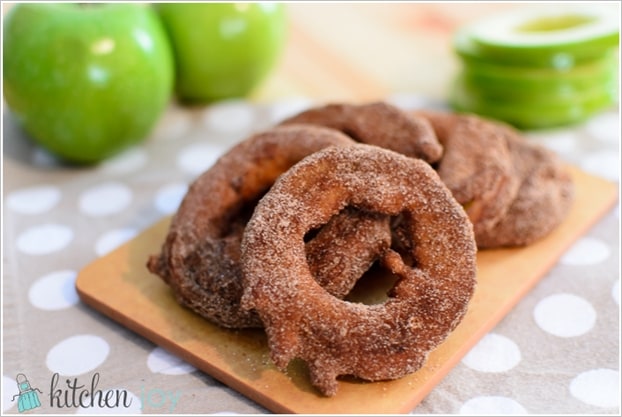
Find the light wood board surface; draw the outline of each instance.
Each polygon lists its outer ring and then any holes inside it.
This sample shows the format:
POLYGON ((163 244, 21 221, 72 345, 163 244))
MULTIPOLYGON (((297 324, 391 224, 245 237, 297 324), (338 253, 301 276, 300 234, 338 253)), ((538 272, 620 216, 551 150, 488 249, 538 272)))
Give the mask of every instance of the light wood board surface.
POLYGON ((335 414, 340 413, 399 413, 411 411, 461 359, 546 273, 564 252, 617 201, 617 189, 614 184, 572 168, 576 189, 576 201, 567 219, 548 237, 526 248, 482 251, 478 254, 478 287, 464 320, 442 345, 432 352, 425 366, 417 372, 395 381, 368 383, 350 380, 341 380, 338 394, 330 399, 320 396, 309 383, 304 365, 295 361, 290 366, 287 374, 279 372, 271 363, 265 336, 262 330, 244 331, 231 331, 218 328, 177 304, 167 286, 157 277, 149 273, 145 266, 148 255, 158 253, 167 231, 169 219, 164 219, 121 247, 87 266, 79 274, 76 281, 77 291, 84 302, 123 325, 171 352, 274 412, 335 414))

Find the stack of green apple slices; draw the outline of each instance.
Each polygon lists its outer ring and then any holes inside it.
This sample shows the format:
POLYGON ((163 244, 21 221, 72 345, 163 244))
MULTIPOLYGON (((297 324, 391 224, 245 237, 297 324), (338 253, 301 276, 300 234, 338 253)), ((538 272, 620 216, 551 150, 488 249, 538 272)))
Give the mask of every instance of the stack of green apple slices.
POLYGON ((475 113, 502 120, 522 129, 537 129, 577 123, 616 103, 618 99, 619 53, 619 11, 587 5, 582 7, 564 5, 549 9, 526 9, 489 17, 461 28, 455 35, 453 46, 464 66, 452 85, 450 103, 456 110, 475 113))

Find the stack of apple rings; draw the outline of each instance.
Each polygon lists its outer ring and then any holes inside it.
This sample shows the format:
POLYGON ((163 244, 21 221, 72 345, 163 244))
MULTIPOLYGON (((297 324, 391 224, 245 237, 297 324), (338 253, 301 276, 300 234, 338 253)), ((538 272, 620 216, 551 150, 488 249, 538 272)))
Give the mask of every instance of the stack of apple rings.
POLYGON ((608 8, 589 5, 584 7, 566 6, 549 9, 524 9, 506 14, 500 14, 477 21, 458 30, 453 41, 453 46, 463 65, 452 88, 450 100, 454 110, 471 112, 505 121, 521 129, 538 129, 578 123, 616 103, 618 95, 619 12, 608 8))

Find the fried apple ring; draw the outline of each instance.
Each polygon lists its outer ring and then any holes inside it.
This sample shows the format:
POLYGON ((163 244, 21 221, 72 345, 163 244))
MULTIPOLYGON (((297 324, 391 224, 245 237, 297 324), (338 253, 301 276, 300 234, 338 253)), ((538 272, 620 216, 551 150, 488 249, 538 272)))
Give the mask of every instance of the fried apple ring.
POLYGON ((514 128, 504 123, 473 115, 442 112, 419 111, 415 113, 430 121, 444 149, 444 155, 436 167, 439 175, 455 197, 465 208, 474 226, 476 241, 480 249, 527 245, 549 234, 566 216, 572 203, 574 192, 572 180, 556 155, 542 147, 529 142, 514 128))
POLYGON ((428 164, 379 147, 359 144, 344 148, 330 147, 310 155, 284 173, 258 204, 246 228, 241 248, 244 285, 243 308, 256 310, 265 324, 272 361, 283 371, 292 359, 299 358, 308 364, 312 384, 325 395, 332 396, 338 391, 337 376, 349 375, 373 381, 399 378, 420 368, 431 350, 443 341, 464 316, 476 284, 476 248, 472 227, 464 211, 428 164), (341 300, 331 295, 316 282, 306 260, 304 238, 308 231, 324 224, 348 207, 389 216, 401 216, 411 242, 413 266, 408 266, 397 252, 389 248, 381 261, 398 279, 384 304, 368 305, 341 300))
POLYGON ((559 159, 554 153, 536 144, 529 142, 512 128, 501 126, 505 131, 505 137, 511 150, 512 158, 516 177, 520 179, 520 186, 517 196, 511 204, 505 216, 492 227, 484 231, 477 236, 477 241, 480 248, 490 248, 528 245, 547 235, 562 222, 570 210, 574 199, 574 186, 572 178, 559 159))
POLYGON ((381 256, 391 245, 391 228, 389 216, 347 208, 332 218, 305 245, 307 262, 316 281, 328 292, 338 298, 344 298, 352 289, 358 280, 381 256))
MULTIPOLYGON (((240 245, 246 222, 258 200, 281 174, 304 157, 327 146, 347 146, 354 143, 351 139, 338 131, 321 127, 292 125, 278 127, 255 135, 237 145, 224 155, 208 170, 195 180, 189 189, 172 221, 160 254, 151 256, 147 264, 149 270, 158 275, 171 287, 179 303, 187 307, 214 323, 227 328, 261 327, 262 323, 254 312, 240 309, 242 290, 241 270, 239 265, 240 245)), ((333 282, 343 291, 353 286, 358 278, 390 243, 390 231, 387 220, 377 220, 364 213, 348 213, 335 220, 340 232, 349 231, 347 235, 341 237, 345 249, 357 248, 357 258, 345 255, 342 250, 326 251, 321 244, 310 242, 309 255, 319 280, 326 284, 333 282), (331 276, 321 275, 330 272, 331 276)), ((320 231, 318 235, 330 240, 334 233, 329 229, 320 231)))
POLYGON ((476 238, 485 233, 505 216, 511 204, 517 196, 521 180, 516 174, 510 148, 505 138, 505 132, 495 124, 476 116, 437 111, 416 111, 415 114, 426 119, 431 123, 444 150, 444 154, 435 167, 441 179, 450 190, 458 202, 463 205, 473 225, 476 238))
POLYGON ((282 124, 299 123, 305 123, 324 126, 340 130, 359 142, 378 146, 395 151, 410 157, 420 158, 430 163, 438 161, 442 154, 443 150, 436 137, 434 130, 426 120, 403 111, 396 107, 385 102, 375 102, 366 104, 340 104, 336 103, 310 109, 283 121, 282 124))

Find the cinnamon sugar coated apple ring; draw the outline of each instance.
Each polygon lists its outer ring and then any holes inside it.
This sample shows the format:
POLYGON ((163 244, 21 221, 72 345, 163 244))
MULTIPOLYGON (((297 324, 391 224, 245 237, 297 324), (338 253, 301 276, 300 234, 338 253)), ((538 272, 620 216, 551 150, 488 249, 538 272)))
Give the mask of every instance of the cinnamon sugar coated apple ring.
POLYGON ((516 197, 511 203, 505 216, 490 228, 478 234, 477 239, 478 246, 483 249, 488 248, 528 245, 547 235, 565 219, 571 209, 574 198, 574 184, 570 175, 558 157, 549 150, 541 146, 528 142, 513 129, 508 127, 505 133, 505 137, 511 150, 512 158, 516 177, 520 179, 520 186, 516 197))
POLYGON ((305 246, 307 259, 312 274, 317 282, 329 293, 339 298, 344 298, 352 289, 356 283, 369 269, 391 245, 391 236, 390 217, 374 213, 370 213, 350 208, 344 210, 332 218, 319 231, 305 246))
MULTIPOLYGON (((304 157, 327 146, 348 146, 355 142, 338 131, 321 127, 292 125, 278 127, 255 135, 235 146, 218 160, 212 167, 195 180, 189 189, 172 221, 160 254, 151 256, 147 265, 151 272, 160 276, 172 289, 178 302, 218 325, 231 328, 261 327, 262 323, 254 312, 240 309, 242 282, 239 262, 241 241, 246 223, 257 201, 281 174, 304 157)), ((341 230, 355 231, 344 237, 343 250, 357 247, 359 258, 348 257, 339 250, 326 251, 321 244, 310 242, 309 253, 320 281, 327 283, 333 282, 342 290, 352 287, 359 277, 377 257, 377 253, 390 242, 390 230, 383 223, 371 228, 373 222, 367 215, 361 216, 349 212, 336 222, 342 223, 341 230), (331 273, 327 278, 322 273, 331 273)), ((334 233, 329 230, 319 232, 328 236, 334 233)))
POLYGON ((411 157, 420 158, 430 163, 436 162, 441 156, 443 151, 429 122, 424 119, 405 112, 394 106, 384 102, 375 102, 367 104, 331 104, 310 109, 283 121, 282 124, 299 123, 305 123, 330 127, 344 132, 358 142, 374 145, 389 149, 411 157))
POLYGON ((511 152, 503 132, 494 124, 477 116, 436 111, 416 111, 415 114, 426 119, 431 123, 444 150, 443 156, 437 164, 436 169, 441 179, 450 190, 458 202, 464 206, 473 225, 476 238, 502 219, 507 212, 511 203, 516 197, 521 181, 515 174, 511 152))
POLYGON ((427 163, 373 146, 358 144, 346 148, 330 147, 310 155, 284 173, 258 204, 244 234, 241 251, 244 285, 243 308, 256 310, 265 325, 272 361, 283 371, 292 359, 300 358, 308 364, 312 384, 328 397, 338 392, 337 376, 350 375, 372 381, 400 378, 421 368, 431 350, 441 343, 463 318, 476 284, 476 249, 472 227, 464 211, 427 163), (394 249, 387 249, 380 262, 399 278, 383 304, 368 305, 341 300, 328 293, 315 280, 306 261, 304 237, 309 231, 324 224, 348 207, 394 217, 399 216, 410 240, 412 267, 394 249))
POLYGON ((473 115, 444 112, 417 111, 416 114, 429 120, 444 148, 444 155, 437 165, 438 174, 457 200, 464 205, 468 215, 473 223, 477 245, 481 249, 527 245, 545 236, 561 223, 570 210, 574 195, 574 187, 572 179, 558 157, 552 152, 527 140, 519 131, 505 123, 473 115))

